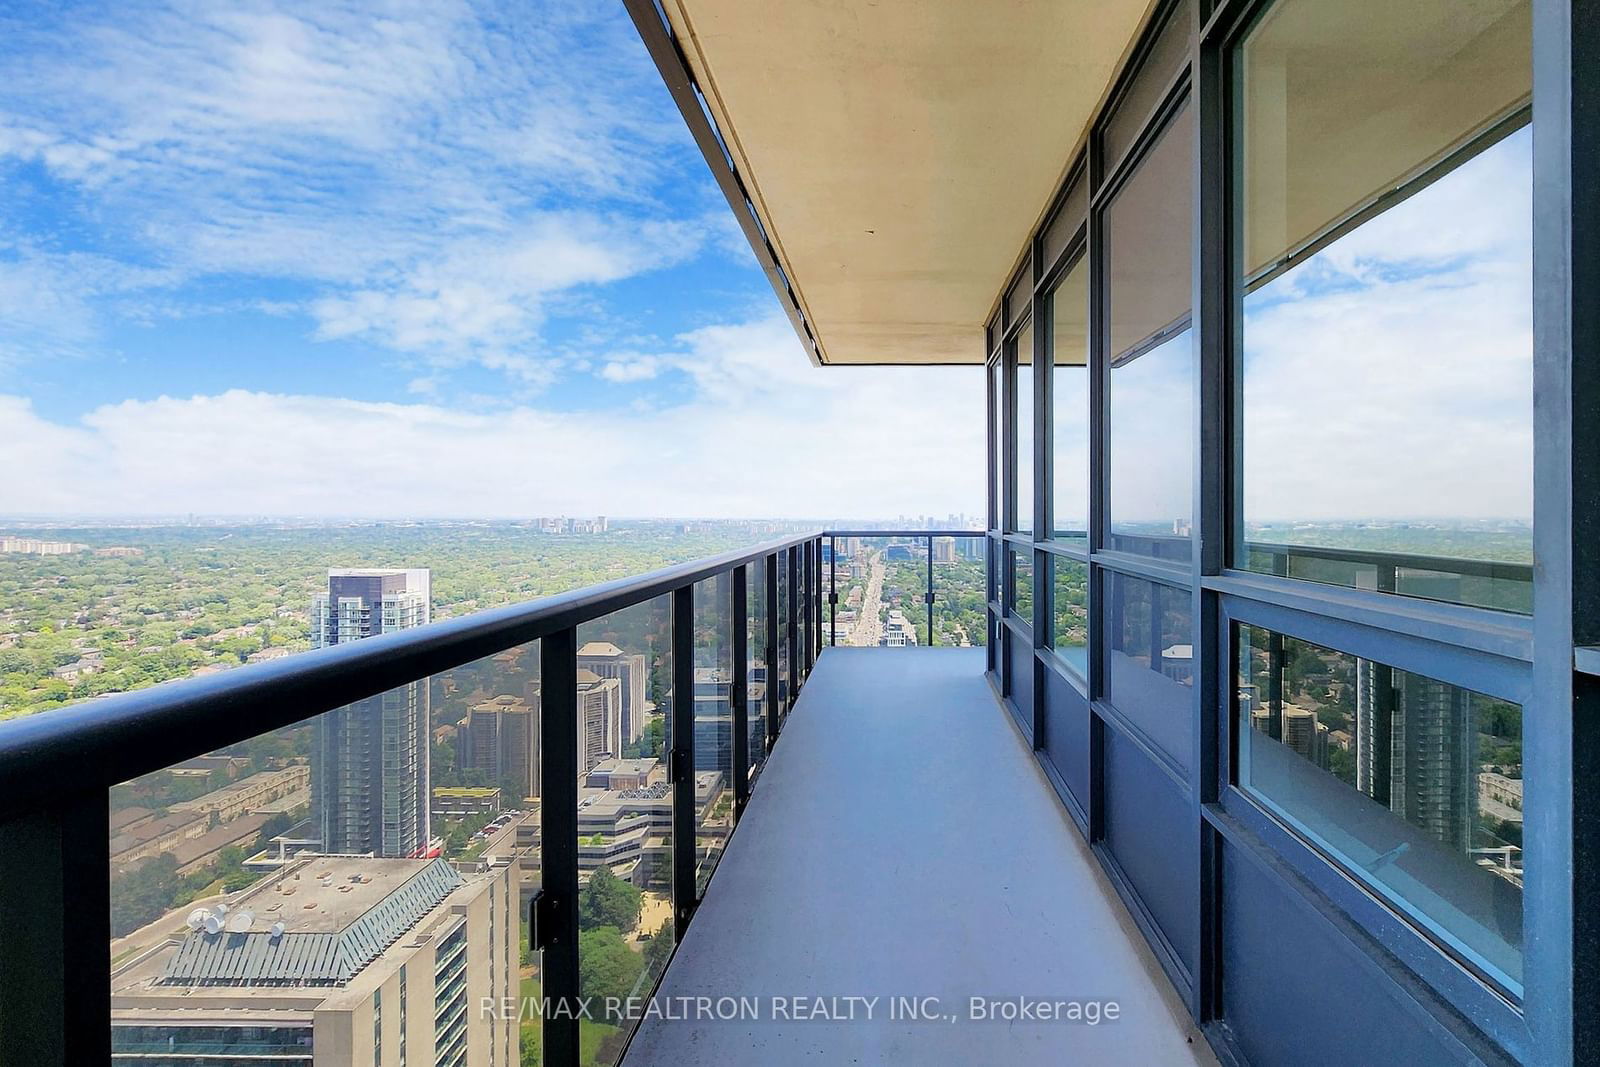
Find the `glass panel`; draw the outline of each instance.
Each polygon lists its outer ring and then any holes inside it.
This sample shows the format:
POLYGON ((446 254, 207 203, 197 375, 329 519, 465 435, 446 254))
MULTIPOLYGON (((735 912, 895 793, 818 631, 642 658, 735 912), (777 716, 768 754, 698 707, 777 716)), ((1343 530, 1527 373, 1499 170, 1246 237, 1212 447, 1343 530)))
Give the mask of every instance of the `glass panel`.
POLYGON ((540 645, 532 642, 116 786, 109 794, 114 1062, 311 1062, 311 1007, 353 1014, 359 1023, 346 1029, 354 1061, 464 1065, 468 1047, 493 1048, 496 1063, 540 1063, 541 958, 527 950, 526 905, 540 886, 540 645), (313 951, 324 938, 377 920, 391 924, 377 943, 352 958, 313 951), (261 1022, 288 995, 308 1004, 303 1021, 261 1022), (198 1011, 213 1021, 193 1026, 198 1011))
POLYGON ((1034 494, 1033 490, 1034 450, 1033 414, 1034 392, 1032 365, 1033 333, 1031 322, 1023 327, 1015 342, 1016 357, 1013 434, 1016 462, 1014 531, 1028 532, 1033 529, 1034 494))
POLYGON ((1084 257, 1072 268, 1051 293, 1047 307, 1050 316, 1051 350, 1053 363, 1052 396, 1053 428, 1053 537, 1083 543, 1087 540, 1089 497, 1088 276, 1088 259, 1084 257))
POLYGON ((1050 641, 1052 647, 1085 678, 1087 677, 1088 633, 1089 627, 1087 589, 1088 574, 1086 563, 1065 557, 1053 556, 1051 562, 1053 577, 1053 599, 1050 641))
POLYGON ((1190 597, 1187 591, 1115 573, 1108 580, 1107 614, 1106 699, 1181 767, 1188 768, 1192 748, 1193 676, 1190 597))
POLYGON ((1042 238, 1042 254, 1044 269, 1048 270, 1067 247, 1086 219, 1088 202, 1087 182, 1080 177, 1069 189, 1045 229, 1042 238))
POLYGON ((1175 119, 1109 207, 1106 219, 1111 324, 1109 358, 1109 528, 1108 547, 1182 561, 1190 559, 1193 465, 1194 354, 1187 325, 1190 298, 1192 127, 1186 108, 1175 119))
POLYGON ((1011 614, 1025 624, 1031 626, 1033 621, 1033 566, 1032 551, 1007 548, 1011 563, 1009 569, 1011 586, 1007 603, 1011 614))
POLYGON ((1237 712, 1241 785, 1295 825, 1311 842, 1513 995, 1520 993, 1522 970, 1522 713, 1519 705, 1256 627, 1238 629, 1237 712))
POLYGON ((1032 275, 1031 268, 1025 266, 1019 273, 1008 288, 1006 299, 1008 312, 1007 327, 1014 325, 1028 315, 1032 293, 1032 275))
POLYGON ((1311 580, 1527 613, 1532 607, 1532 130, 1515 113, 1531 89, 1528 3, 1496 0, 1466 10, 1436 0, 1335 5, 1284 0, 1255 25, 1241 50, 1243 239, 1249 270, 1242 287, 1242 567, 1311 580), (1364 60, 1354 69, 1347 60, 1357 46, 1364 60))
POLYGON ((938 537, 933 541, 934 644, 943 647, 964 647, 983 644, 985 640, 985 609, 984 538, 965 537, 958 538, 938 537))
POLYGON ((998 363, 990 366, 987 373, 990 407, 993 415, 990 428, 990 476, 994 489, 990 502, 989 529, 1000 529, 1009 508, 1009 499, 1006 495, 1002 465, 1004 461, 1004 428, 1002 391, 1000 385, 1001 368, 998 363))
POLYGON ((1185 0, 1178 5, 1159 32, 1146 59, 1105 125, 1102 139, 1104 162, 1107 175, 1113 170, 1136 138, 1180 68, 1188 64, 1192 25, 1189 1, 1185 0))
POLYGON ((579 940, 580 996, 595 998, 592 1018, 579 1021, 584 1063, 615 1064, 636 1021, 622 1012, 607 1013, 604 998, 648 997, 672 949, 672 789, 666 778, 665 751, 671 728, 671 598, 670 594, 578 627, 578 707, 579 765, 583 775, 578 785, 579 940), (594 757, 596 735, 615 736, 630 758, 594 757), (623 706, 635 707, 639 715, 623 726, 623 706))
POLYGON ((750 656, 747 671, 747 714, 749 775, 754 778, 766 759, 767 685, 767 625, 766 568, 764 557, 748 565, 746 586, 748 627, 747 648, 750 656))
POLYGON ((778 710, 780 722, 787 713, 790 694, 790 669, 792 646, 789 635, 789 609, 790 599, 788 586, 791 569, 788 550, 777 552, 777 603, 778 615, 777 624, 778 646, 778 710))
MULTIPOLYGON (((840 555, 836 565, 835 578, 839 601, 837 614, 838 646, 885 647, 911 647, 928 644, 926 595, 929 545, 925 538, 856 537, 840 539, 840 555)), ((981 562, 976 572, 978 599, 982 597, 981 562)), ((938 552, 953 552, 953 546, 939 547, 938 552)))
POLYGON ((693 591, 695 616, 694 713, 694 754, 696 825, 696 896, 701 896, 720 856, 733 823, 732 708, 731 704, 732 660, 731 580, 729 575, 719 575, 696 584, 693 591))

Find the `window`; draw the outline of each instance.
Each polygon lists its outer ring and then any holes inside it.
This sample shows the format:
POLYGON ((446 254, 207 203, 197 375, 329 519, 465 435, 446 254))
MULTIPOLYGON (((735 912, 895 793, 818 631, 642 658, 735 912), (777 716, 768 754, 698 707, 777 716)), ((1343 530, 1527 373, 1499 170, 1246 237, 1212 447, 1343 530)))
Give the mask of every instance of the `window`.
POLYGON ((1087 602, 1087 564, 1064 556, 1052 556, 1051 561, 1053 581, 1050 645, 1083 677, 1087 677, 1087 652, 1089 624, 1087 602))
POLYGON ((1087 536, 1089 504, 1089 454, 1088 319, 1088 267, 1086 258, 1081 258, 1051 292, 1047 304, 1052 362, 1053 474, 1052 530, 1055 538, 1084 543, 1087 536))
POLYGON ((1104 164, 1108 170, 1113 169, 1134 142, 1179 70, 1188 64, 1191 38, 1192 16, 1189 3, 1185 0, 1176 5, 1153 40, 1126 92, 1105 124, 1102 139, 1104 164))
POLYGON ((1240 626, 1237 633, 1238 665, 1236 710, 1239 784, 1299 830, 1309 841, 1490 978, 1519 994, 1522 968, 1522 711, 1516 704, 1257 627, 1240 626))
POLYGON ((1106 610, 1106 698, 1124 718, 1136 725, 1146 737, 1182 767, 1187 768, 1192 747, 1191 726, 1193 719, 1193 654, 1191 600, 1188 591, 1116 573, 1109 577, 1106 610))
POLYGON ((1009 498, 1006 493, 1004 476, 1003 393, 1000 384, 1001 365, 997 363, 990 365, 987 372, 989 395, 989 405, 991 410, 989 471, 994 489, 990 502, 989 529, 999 529, 1003 526, 1009 505, 1009 498))
POLYGON ((1033 620, 1033 571, 1032 550, 1008 548, 1007 552, 1011 562, 1008 570, 1010 581, 1008 604, 1011 615, 1031 627, 1033 620))
POLYGON ((1529 4, 1497 0, 1465 7, 1434 2, 1341 5, 1285 0, 1272 6, 1245 38, 1238 65, 1241 150, 1238 157, 1241 343, 1242 540, 1235 548, 1238 566, 1310 580, 1522 612, 1531 612, 1532 418, 1531 134, 1526 107, 1531 89, 1529 4))
POLYGON ((1105 224, 1110 309, 1108 363, 1109 548, 1181 561, 1190 559, 1193 463, 1194 357, 1190 337, 1193 126, 1186 106, 1176 115, 1106 211, 1105 224))
POLYGON ((1032 364, 1033 332, 1031 322, 1025 324, 1015 340, 1015 385, 1013 397, 1012 439, 1015 447, 1015 511, 1010 529, 1019 532, 1032 532, 1035 495, 1033 491, 1034 449, 1033 415, 1034 393, 1032 364))

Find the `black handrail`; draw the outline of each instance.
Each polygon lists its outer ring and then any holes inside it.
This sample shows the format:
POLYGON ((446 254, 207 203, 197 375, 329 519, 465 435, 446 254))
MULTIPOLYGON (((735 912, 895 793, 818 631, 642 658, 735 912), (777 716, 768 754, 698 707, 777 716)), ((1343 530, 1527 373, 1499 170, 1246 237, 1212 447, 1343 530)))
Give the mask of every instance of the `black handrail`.
POLYGON ((0 724, 0 781, 5 783, 0 817, 66 795, 106 788, 384 692, 631 607, 821 536, 817 531, 634 576, 349 643, 340 644, 200 678, 182 679, 64 707, 0 724))
MULTIPOLYGON (((13 858, 0 885, 0 918, 11 933, 0 947, 0 1047, 20 1061, 55 1067, 108 1060, 110 1053, 110 833, 108 792, 120 783, 538 640, 543 680, 540 716, 547 749, 541 764, 542 893, 529 925, 544 955, 545 995, 563 1003, 579 993, 576 898, 580 881, 577 847, 577 629, 585 623, 670 594, 674 604, 672 701, 676 709, 669 773, 676 785, 678 860, 690 862, 689 877, 674 888, 679 935, 694 911, 694 608, 696 583, 731 574, 733 590, 745 589, 743 568, 761 560, 766 576, 768 749, 819 651, 820 626, 813 624, 823 532, 813 531, 636 576, 196 679, 181 680, 66 707, 0 725, 0 848, 13 858), (787 642, 788 684, 780 695, 777 678, 779 623, 787 642), (786 562, 784 618, 780 620, 776 579, 779 559, 786 562)), ((575 1014, 545 1019, 546 1061, 576 1065, 579 1053, 575 1014)), ((717 592, 734 632, 748 627, 752 618, 747 600, 717 592)), ((729 700, 735 735, 748 731, 748 692, 729 700)))

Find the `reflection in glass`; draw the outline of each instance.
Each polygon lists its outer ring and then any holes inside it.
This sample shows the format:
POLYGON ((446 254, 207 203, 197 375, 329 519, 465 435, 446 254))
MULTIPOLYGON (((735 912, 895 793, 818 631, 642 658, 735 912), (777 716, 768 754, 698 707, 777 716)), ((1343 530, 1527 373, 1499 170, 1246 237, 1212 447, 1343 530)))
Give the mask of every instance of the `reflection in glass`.
POLYGON ((1519 108, 1531 92, 1529 4, 1496 0, 1466 9, 1418 0, 1337 10, 1311 0, 1286 0, 1271 7, 1246 38, 1241 60, 1242 314, 1242 567, 1309 580, 1522 612, 1531 611, 1532 419, 1532 132, 1519 108), (1360 40, 1362 64, 1348 65, 1352 34, 1360 40))
POLYGON ((1011 562, 1009 569, 1011 585, 1008 603, 1011 614, 1022 622, 1031 626, 1033 622, 1033 555, 1031 550, 1007 549, 1011 562))
POLYGON ((763 556, 748 565, 746 588, 748 631, 747 641, 748 661, 746 677, 747 689, 748 763, 749 776, 753 779, 766 759, 767 707, 767 625, 766 564, 763 556))
POLYGON ((1241 785, 1267 802, 1323 850, 1513 994, 1520 991, 1522 968, 1522 712, 1519 705, 1256 627, 1239 627, 1237 703, 1241 785))
POLYGON ((1025 325, 1016 340, 1017 364, 1015 374, 1013 437, 1016 461, 1014 532, 1028 532, 1033 529, 1034 491, 1034 447, 1033 416, 1034 390, 1032 364, 1033 335, 1031 323, 1025 325))
POLYGON ((1087 538, 1089 502, 1089 399, 1088 376, 1088 259, 1082 257, 1051 293, 1047 306, 1050 320, 1052 362, 1053 472, 1052 524, 1054 537, 1082 542, 1087 538))
POLYGON ((1185 107, 1169 124, 1108 208, 1105 219, 1110 319, 1107 358, 1108 380, 1109 548, 1183 561, 1191 557, 1192 482, 1194 474, 1194 353, 1187 327, 1191 296, 1191 204, 1193 124, 1185 107))
POLYGON ((1184 590, 1120 574, 1108 575, 1106 673, 1106 699, 1178 763, 1187 768, 1192 747, 1193 691, 1194 675, 1190 594, 1184 590))
POLYGON ((733 824, 732 669, 731 575, 721 574, 696 584, 693 591, 695 624, 693 685, 695 802, 696 820, 696 894, 701 896, 722 852, 733 824))
POLYGON ((1063 556, 1052 556, 1051 561, 1053 576, 1053 600, 1050 645, 1083 676, 1087 678, 1088 615, 1087 564, 1063 556))

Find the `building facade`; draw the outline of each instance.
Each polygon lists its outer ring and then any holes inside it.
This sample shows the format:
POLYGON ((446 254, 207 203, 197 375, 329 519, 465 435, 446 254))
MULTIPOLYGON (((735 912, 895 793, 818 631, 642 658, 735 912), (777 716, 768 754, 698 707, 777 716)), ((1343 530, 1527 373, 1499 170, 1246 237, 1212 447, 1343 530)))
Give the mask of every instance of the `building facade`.
MULTIPOLYGON (((316 719, 312 767, 313 815, 326 852, 401 857, 421 855, 429 846, 429 754, 430 699, 428 683, 418 681, 325 714, 316 719)), ((312 648, 325 647, 427 624, 431 619, 430 573, 425 569, 330 569, 328 593, 316 595, 311 606, 312 648)))
POLYGON ((519 903, 506 868, 464 876, 442 861, 313 856, 301 858, 249 891, 226 910, 198 908, 182 941, 164 944, 114 969, 112 996, 112 1062, 120 1067, 189 1067, 194 1064, 283 1067, 409 1067, 412 1063, 456 1067, 519 1064, 517 1017, 500 1006, 517 991, 519 903))
POLYGON ((588 642, 578 649, 578 664, 581 669, 588 670, 598 677, 617 679, 620 689, 620 745, 625 746, 637 742, 644 731, 647 705, 646 696, 647 665, 644 654, 629 654, 614 644, 607 642, 588 642))

